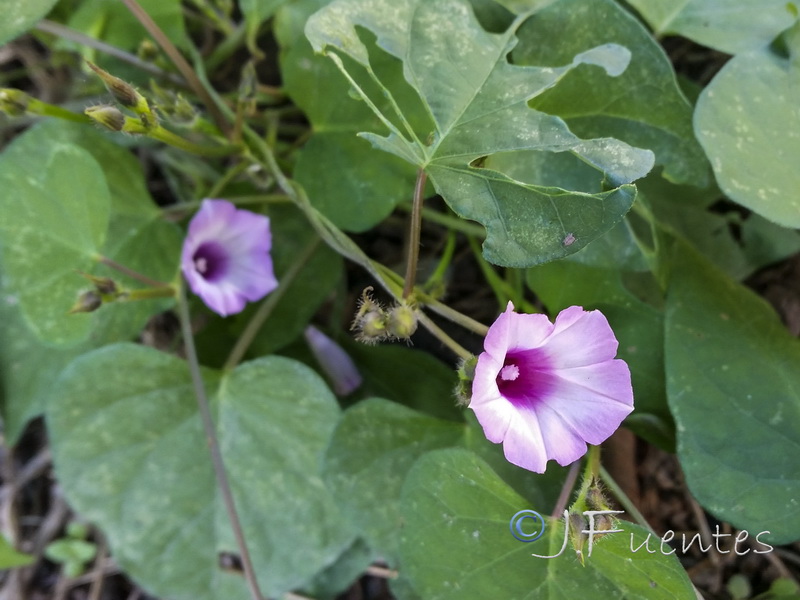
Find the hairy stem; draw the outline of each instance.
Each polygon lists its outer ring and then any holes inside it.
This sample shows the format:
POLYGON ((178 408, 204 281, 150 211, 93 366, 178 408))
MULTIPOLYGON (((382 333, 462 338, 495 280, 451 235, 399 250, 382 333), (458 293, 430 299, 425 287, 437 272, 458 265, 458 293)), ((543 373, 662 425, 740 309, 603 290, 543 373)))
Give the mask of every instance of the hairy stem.
POLYGON ((95 260, 127 276, 146 284, 146 285, 158 288, 169 288, 170 284, 153 279, 119 263, 105 256, 96 256, 95 260))
POLYGON ((203 424, 216 478, 232 528, 242 563, 245 577, 253 600, 264 600, 258 584, 240 521, 222 457, 202 377, 194 343, 190 319, 189 309, 184 286, 180 284, 178 299, 179 314, 187 358, 197 401, 203 424))
POLYGON ((150 34, 163 50, 181 73, 190 87, 206 107, 219 130, 227 133, 230 128, 228 123, 225 119, 214 101, 191 66, 168 37, 136 0, 121 0, 131 12, 150 34))
POLYGON ((422 218, 421 213, 424 197, 424 190, 427 177, 424 169, 419 169, 415 185, 410 224, 408 253, 404 286, 402 296, 404 300, 410 296, 414 288, 418 262, 422 218))
POLYGON ((244 356, 256 335, 274 309, 278 302, 283 296, 296 278, 300 271, 307 263, 319 245, 320 239, 315 237, 303 250, 293 264, 283 275, 277 288, 270 293, 247 324, 245 328, 228 357, 223 368, 226 372, 234 369, 244 356))

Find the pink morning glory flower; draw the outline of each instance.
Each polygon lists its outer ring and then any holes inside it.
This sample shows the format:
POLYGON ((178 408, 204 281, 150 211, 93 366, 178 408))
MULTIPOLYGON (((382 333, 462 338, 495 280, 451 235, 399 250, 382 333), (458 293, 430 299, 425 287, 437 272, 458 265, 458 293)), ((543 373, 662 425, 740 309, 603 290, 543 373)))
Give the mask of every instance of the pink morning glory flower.
POLYGON ((198 295, 211 310, 223 316, 241 312, 247 302, 259 300, 277 287, 270 254, 271 240, 269 221, 267 217, 245 210, 238 209, 231 203, 225 200, 204 199, 200 209, 191 220, 182 250, 181 265, 184 276, 193 292, 198 295))
POLYGON ((494 443, 502 442, 505 456, 512 464, 543 474, 548 460, 554 459, 562 466, 572 463, 587 452, 587 443, 597 445, 607 439, 633 409, 633 394, 629 368, 625 362, 615 358, 618 343, 604 315, 598 311, 586 311, 577 306, 566 308, 552 324, 545 314, 516 314, 511 303, 490 327, 484 342, 484 352, 479 356, 475 370, 470 404, 488 439, 494 443))
POLYGON ((346 396, 356 390, 362 383, 362 378, 353 361, 346 351, 329 337, 310 324, 304 331, 304 336, 317 361, 331 382, 334 392, 339 396, 346 396))

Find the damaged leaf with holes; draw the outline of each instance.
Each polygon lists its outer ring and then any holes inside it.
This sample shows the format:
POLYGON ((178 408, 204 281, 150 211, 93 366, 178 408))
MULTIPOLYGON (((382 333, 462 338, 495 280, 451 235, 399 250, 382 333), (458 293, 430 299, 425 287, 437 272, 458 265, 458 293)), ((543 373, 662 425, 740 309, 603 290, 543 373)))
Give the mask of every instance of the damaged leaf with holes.
POLYGON ((654 164, 654 154, 613 138, 579 139, 560 118, 528 108, 528 101, 551 87, 578 65, 587 64, 604 69, 609 78, 623 73, 630 59, 630 50, 616 44, 600 45, 574 56, 570 63, 557 67, 518 66, 508 63, 508 55, 518 42, 515 33, 531 13, 522 13, 503 34, 484 31, 466 0, 337 0, 310 17, 305 32, 316 51, 327 53, 382 122, 388 135, 368 131, 360 134, 377 148, 399 157, 425 171, 437 191, 460 217, 480 222, 487 230, 482 253, 489 261, 502 266, 524 267, 553 260, 576 252, 613 227, 631 207, 637 193, 631 182, 647 174, 654 164), (482 159, 497 153, 534 150, 550 153, 570 153, 597 170, 604 190, 593 194, 551 186, 525 184, 501 172, 481 167, 482 159), (414 88, 431 118, 429 130, 421 131, 410 124, 401 105, 391 102, 393 111, 381 111, 350 73, 367 74, 390 100, 393 94, 372 68, 372 59, 356 28, 368 28, 381 49, 402 60, 405 78, 414 88))

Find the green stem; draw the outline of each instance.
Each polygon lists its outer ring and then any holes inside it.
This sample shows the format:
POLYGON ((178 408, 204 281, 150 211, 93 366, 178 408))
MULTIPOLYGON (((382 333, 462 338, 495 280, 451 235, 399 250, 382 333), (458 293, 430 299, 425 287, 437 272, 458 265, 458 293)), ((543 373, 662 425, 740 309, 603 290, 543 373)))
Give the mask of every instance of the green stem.
POLYGON ((418 294, 418 300, 423 303, 436 313, 461 326, 483 337, 487 335, 489 328, 481 323, 439 301, 430 297, 425 294, 418 294))
POLYGON ((240 161, 240 162, 227 170, 226 172, 204 196, 208 198, 216 198, 230 182, 243 172, 249 167, 249 163, 245 161, 240 161))
POLYGON ((206 146, 193 143, 175 134, 159 125, 149 128, 142 124, 140 120, 134 118, 126 117, 122 131, 127 133, 144 135, 190 153, 207 157, 223 157, 243 152, 243 147, 239 145, 206 146))
POLYGON ((583 512, 587 510, 586 497, 589 489, 594 479, 600 477, 600 446, 588 444, 588 450, 587 459, 583 474, 583 480, 579 491, 576 500, 573 505, 573 510, 577 512, 583 512))
MULTIPOLYGON (((264 195, 242 196, 226 197, 226 199, 238 206, 252 204, 260 204, 283 203, 292 202, 288 196, 281 194, 264 195)), ((163 207, 161 210, 163 214, 169 214, 196 211, 201 205, 203 200, 197 200, 178 203, 163 207)), ((210 192, 205 196, 212 197, 217 195, 210 192)))
POLYGON ((564 511, 567 506, 571 494, 574 488, 580 466, 580 461, 577 460, 571 465, 562 487, 561 491, 550 517, 556 519, 562 517, 564 511))
POLYGON ((203 103, 220 131, 227 133, 230 128, 215 102, 200 80, 195 72, 174 44, 136 0, 121 0, 132 14, 136 17, 172 61, 181 73, 190 87, 203 103))
POLYGON ((133 301, 172 297, 176 296, 176 291, 174 287, 171 286, 167 287, 160 287, 140 289, 135 289, 126 291, 124 297, 124 301, 133 301))
POLYGON ((31 98, 27 110, 29 113, 58 118, 72 122, 83 123, 92 123, 91 118, 84 114, 76 113, 58 106, 43 102, 37 99, 31 98))
POLYGON ((184 285, 179 285, 178 308, 187 360, 196 397, 206 436, 207 443, 211 456, 215 475, 232 528, 244 570, 244 575, 249 587, 253 600, 264 600, 255 573, 238 514, 219 445, 217 437, 194 343, 188 304, 184 285))
MULTIPOLYGON (((442 213, 433 209, 422 207, 422 215, 425 220, 434 223, 440 224, 452 230, 460 232, 481 239, 486 237, 485 229, 481 226, 474 223, 469 222, 457 217, 442 213)), ((398 204, 398 208, 407 212, 411 212, 413 208, 412 204, 407 202, 398 204)))
POLYGON ((460 358, 468 360, 473 358, 473 354, 455 341, 428 317, 423 312, 418 310, 416 313, 419 323, 423 325, 428 331, 436 337, 456 354, 460 358))
POLYGON ((448 268, 450 265, 455 252, 456 242, 456 234, 452 231, 447 231, 447 237, 445 243, 444 249, 437 265, 434 271, 422 286, 425 290, 430 291, 435 290, 441 286, 448 268))
POLYGON ((99 51, 128 63, 144 71, 160 77, 167 78, 173 83, 182 87, 186 87, 186 82, 175 74, 166 72, 157 66, 141 59, 137 56, 123 50, 58 23, 44 19, 33 28, 99 51))
POLYGON ((315 237, 303 250, 295 261, 283 275, 277 288, 270 293, 247 324, 245 328, 228 357, 223 368, 224 371, 231 371, 239 364, 258 332, 300 272, 310 259, 320 242, 319 238, 315 237))
POLYGON ((633 518, 636 523, 645 528, 655 535, 657 535, 641 513, 631 501, 629 497, 624 492, 620 486, 616 483, 604 467, 601 466, 599 473, 602 480, 626 512, 633 518))
POLYGON ((424 190, 427 177, 424 169, 419 169, 417 175, 414 191, 413 202, 413 207, 410 220, 409 242, 405 279, 402 295, 403 300, 408 299, 414 288, 418 263, 421 231, 421 211, 424 198, 424 190))

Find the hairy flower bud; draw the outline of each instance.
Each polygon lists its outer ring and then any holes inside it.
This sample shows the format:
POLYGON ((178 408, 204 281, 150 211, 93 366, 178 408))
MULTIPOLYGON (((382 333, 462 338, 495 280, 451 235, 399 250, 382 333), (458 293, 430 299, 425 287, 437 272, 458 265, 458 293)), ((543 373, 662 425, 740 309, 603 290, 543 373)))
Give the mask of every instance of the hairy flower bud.
POLYGON ((363 290, 357 313, 351 326, 351 330, 356 331, 356 339, 361 342, 367 344, 375 344, 390 337, 387 328, 388 316, 385 310, 379 303, 372 299, 370 294, 373 288, 370 286, 363 290))
POLYGON ((0 110, 11 116, 21 116, 27 111, 30 100, 30 96, 21 90, 8 88, 4 88, 0 90, 0 110))
POLYGON ((81 293, 73 307, 68 312, 68 314, 85 313, 93 312, 101 306, 103 302, 99 293, 94 290, 89 290, 81 293))
POLYGON ((109 130, 116 132, 122 131, 125 123, 125 117, 120 110, 113 106, 107 105, 87 107, 83 112, 95 122, 109 130))
POLYGON ((468 359, 462 359, 457 369, 458 382, 455 389, 455 394, 457 403, 462 406, 467 406, 470 401, 472 387, 475 371, 475 367, 477 363, 477 357, 473 356, 468 359))
POLYGON ((100 277, 79 271, 79 274, 88 280, 94 285, 97 292, 103 295, 109 295, 114 296, 120 293, 120 290, 117 284, 113 279, 106 277, 100 277))
POLYGON ((404 302, 393 307, 389 313, 387 327, 388 334, 399 339, 409 339, 417 329, 417 318, 414 310, 404 302))
POLYGON ((136 113, 140 118, 145 127, 151 127, 157 125, 157 120, 155 116, 152 112, 147 101, 134 87, 123 80, 110 74, 101 68, 88 61, 86 62, 89 66, 102 80, 107 89, 114 97, 117 102, 124 107, 129 109, 136 113))

